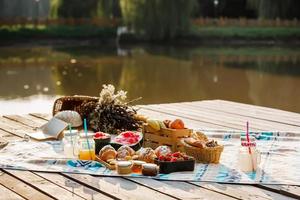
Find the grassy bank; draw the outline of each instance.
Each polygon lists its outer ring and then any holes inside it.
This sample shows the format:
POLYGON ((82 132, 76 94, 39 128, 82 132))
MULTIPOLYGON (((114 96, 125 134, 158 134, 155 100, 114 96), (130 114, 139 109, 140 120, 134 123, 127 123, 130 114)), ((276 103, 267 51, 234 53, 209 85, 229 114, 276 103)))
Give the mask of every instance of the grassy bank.
POLYGON ((82 26, 64 26, 60 25, 54 26, 39 26, 35 27, 31 25, 25 26, 16 26, 10 27, 6 26, 0 27, 0 40, 15 39, 35 39, 39 38, 44 39, 74 39, 105 38, 115 38, 116 32, 116 28, 106 27, 88 26, 90 25, 82 26))
POLYGON ((300 38, 300 27, 195 27, 197 26, 193 27, 191 31, 191 35, 196 37, 211 38, 231 38, 238 37, 236 38, 255 39, 270 39, 293 38, 300 38))
MULTIPOLYGON (((170 43, 197 44, 222 44, 220 43, 233 44, 237 43, 246 44, 268 44, 275 41, 284 45, 288 40, 289 44, 298 45, 300 44, 300 27, 221 27, 207 26, 203 27, 197 26, 193 26, 190 32, 172 41, 167 41, 170 43)), ((91 40, 96 39, 105 40, 114 39, 116 36, 116 27, 101 27, 88 25, 84 26, 69 26, 57 25, 55 26, 40 26, 36 27, 30 26, 16 26, 10 27, 4 26, 0 27, 0 40, 5 46, 5 41, 12 43, 18 44, 19 41, 26 41, 33 42, 37 39, 45 40, 49 39, 53 39, 55 45, 55 40, 67 40, 71 39, 82 40, 91 40)), ((123 35, 120 41, 126 43, 149 42, 143 38, 133 35, 123 35)))

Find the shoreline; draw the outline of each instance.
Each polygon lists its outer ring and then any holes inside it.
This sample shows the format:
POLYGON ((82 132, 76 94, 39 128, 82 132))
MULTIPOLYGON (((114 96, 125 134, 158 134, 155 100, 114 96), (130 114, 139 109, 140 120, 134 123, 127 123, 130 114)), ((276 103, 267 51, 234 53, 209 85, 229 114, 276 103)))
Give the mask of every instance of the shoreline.
POLYGON ((117 45, 116 39, 111 38, 107 39, 103 38, 72 38, 68 39, 64 38, 34 38, 26 39, 6 40, 0 39, 0 48, 11 47, 24 47, 47 46, 57 47, 88 46, 110 46, 118 48, 118 46, 150 45, 167 46, 183 46, 187 47, 204 46, 210 46, 214 47, 223 46, 269 46, 296 47, 300 47, 300 38, 291 37, 287 38, 250 38, 228 37, 184 37, 169 41, 150 41, 136 38, 126 37, 120 39, 119 43, 117 45))

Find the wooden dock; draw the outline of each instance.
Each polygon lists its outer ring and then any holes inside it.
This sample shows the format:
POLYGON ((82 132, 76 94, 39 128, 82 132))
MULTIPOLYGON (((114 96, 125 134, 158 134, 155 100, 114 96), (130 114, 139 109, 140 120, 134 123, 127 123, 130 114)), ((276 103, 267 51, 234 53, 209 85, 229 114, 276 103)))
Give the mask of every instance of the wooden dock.
MULTIPOLYGON (((296 186, 245 185, 196 182, 160 181, 151 179, 135 178, 127 178, 97 177, 89 175, 70 174, 62 173, 48 173, 0 169, 0 199, 28 199, 32 200, 37 199, 115 199, 221 199, 300 199, 300 187, 296 186)), ((171 118, 179 118, 183 119, 188 127, 195 128, 202 128, 232 130, 244 130, 246 120, 251 123, 251 130, 267 130, 296 131, 300 132, 300 114, 274 109, 219 100, 214 100, 210 101, 205 101, 165 104, 161 104, 140 106, 140 113, 159 119, 171 118)), ((43 114, 34 113, 25 115, 7 115, 0 117, 0 136, 10 141, 23 137, 25 131, 29 131, 45 123, 52 116, 49 114, 43 114)))

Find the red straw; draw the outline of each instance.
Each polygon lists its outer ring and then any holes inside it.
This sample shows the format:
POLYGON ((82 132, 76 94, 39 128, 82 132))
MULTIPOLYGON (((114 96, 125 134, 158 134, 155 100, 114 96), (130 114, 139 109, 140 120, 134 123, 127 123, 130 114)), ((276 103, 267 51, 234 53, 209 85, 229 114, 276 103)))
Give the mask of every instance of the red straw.
POLYGON ((251 154, 250 142, 249 133, 249 124, 247 120, 246 127, 246 136, 248 144, 249 155, 250 154, 251 154))

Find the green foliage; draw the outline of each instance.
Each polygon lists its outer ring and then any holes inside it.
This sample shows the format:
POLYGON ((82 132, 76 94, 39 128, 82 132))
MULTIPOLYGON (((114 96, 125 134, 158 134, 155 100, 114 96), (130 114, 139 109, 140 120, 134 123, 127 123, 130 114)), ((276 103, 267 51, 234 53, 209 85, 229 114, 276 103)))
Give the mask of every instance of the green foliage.
POLYGON ((259 9, 259 16, 265 18, 283 18, 287 19, 300 18, 300 1, 298 0, 287 0, 283 1, 279 0, 261 0, 260 6, 259 9))
POLYGON ((273 19, 279 18, 283 19, 287 19, 300 18, 300 1, 298 0, 251 0, 247 0, 247 6, 250 8, 255 9, 258 14, 258 18, 273 19))
POLYGON ((120 17, 121 15, 120 5, 119 0, 98 0, 97 12, 97 16, 113 18, 111 17, 120 17))
POLYGON ((96 15, 97 10, 98 0, 60 0, 61 2, 57 11, 58 15, 58 16, 66 18, 88 18, 96 15))
POLYGON ((58 10, 60 6, 61 2, 61 0, 51 0, 50 3, 50 10, 49 17, 52 19, 57 19, 58 17, 58 10))
POLYGON ((59 17, 68 18, 90 18, 95 16, 106 17, 120 17, 121 13, 119 4, 119 0, 83 0, 85 1, 79 0, 51 0, 50 3, 51 3, 50 12, 50 18, 51 18, 55 19, 59 17))
POLYGON ((189 30, 190 21, 190 17, 192 13, 193 9, 197 2, 194 0, 133 0, 120 0, 120 4, 122 12, 123 19, 126 25, 134 29, 137 33, 147 37, 148 39, 155 40, 171 39, 184 34, 189 30))

